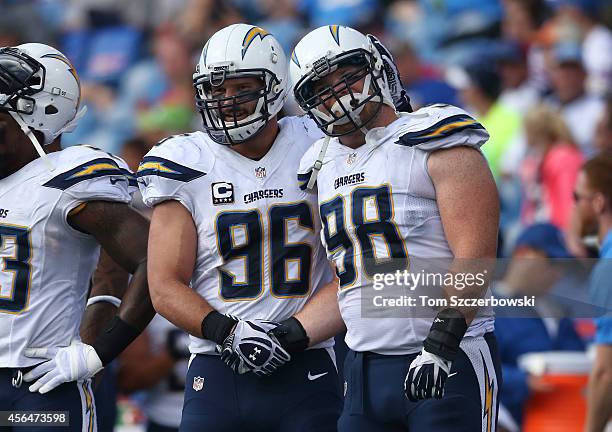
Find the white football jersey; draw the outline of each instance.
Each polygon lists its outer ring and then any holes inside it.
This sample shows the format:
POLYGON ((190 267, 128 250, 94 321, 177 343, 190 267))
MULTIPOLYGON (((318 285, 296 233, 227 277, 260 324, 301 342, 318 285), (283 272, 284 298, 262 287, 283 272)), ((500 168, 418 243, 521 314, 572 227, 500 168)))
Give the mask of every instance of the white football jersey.
MULTIPOLYGON (((229 147, 215 143, 203 131, 176 136, 161 142, 146 155, 138 170, 139 185, 146 205, 152 206, 167 200, 177 200, 188 209, 194 220, 198 235, 198 249, 195 267, 190 286, 218 312, 245 319, 285 320, 299 311, 314 292, 332 279, 332 274, 319 238, 320 224, 315 197, 301 190, 295 180, 300 160, 308 148, 321 134, 311 121, 303 117, 288 117, 279 121, 280 131, 272 147, 264 157, 257 161, 242 156, 229 147)), ((190 348, 193 353, 214 353, 216 343, 193 336, 190 348)), ((331 346, 332 342, 327 341, 321 347, 331 346)))
POLYGON ((26 367, 39 363, 41 359, 32 359, 22 356, 25 347, 68 346, 73 339, 79 338, 79 328, 90 284, 90 278, 99 258, 99 245, 93 237, 72 228, 67 221, 68 213, 84 202, 95 200, 114 201, 125 203, 130 201, 129 181, 135 186, 135 180, 122 160, 106 153, 86 146, 76 146, 47 155, 55 168, 52 172, 41 158, 36 159, 12 175, 0 180, 0 367, 26 367))
MULTIPOLYGON (((384 128, 371 129, 366 135, 366 143, 357 149, 352 149, 341 144, 337 138, 331 138, 316 184, 323 227, 321 234, 329 259, 334 262, 340 279, 339 306, 347 328, 346 344, 354 351, 370 351, 382 354, 407 354, 419 351, 433 321, 434 311, 408 316, 410 312, 392 316, 374 317, 365 312, 373 310, 367 302, 372 298, 362 299, 363 292, 373 293, 373 278, 376 273, 388 273, 390 263, 416 271, 412 266, 416 258, 452 258, 452 253, 445 236, 436 200, 435 190, 427 169, 427 158, 432 151, 457 146, 468 146, 479 148, 490 137, 485 129, 462 110, 448 105, 436 105, 423 108, 413 113, 402 113, 400 118, 384 128)), ((301 161, 298 177, 301 187, 305 188, 311 174, 311 168, 319 153, 323 139, 312 146, 301 161)), ((481 310, 482 317, 475 319, 467 332, 467 336, 481 335, 493 329, 493 315, 491 310, 481 310)))

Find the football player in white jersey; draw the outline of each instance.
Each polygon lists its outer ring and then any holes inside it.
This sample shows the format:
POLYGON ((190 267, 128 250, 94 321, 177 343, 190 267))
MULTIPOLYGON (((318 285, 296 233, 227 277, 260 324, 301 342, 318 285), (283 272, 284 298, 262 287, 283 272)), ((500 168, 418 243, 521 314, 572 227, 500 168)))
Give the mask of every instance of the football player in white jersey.
POLYGON ((301 191, 294 179, 301 158, 309 146, 322 135, 308 118, 290 117, 276 120, 287 93, 288 60, 276 38, 260 27, 237 23, 215 33, 204 47, 194 75, 198 111, 202 114, 205 131, 171 137, 161 142, 146 155, 139 168, 138 177, 145 204, 154 208, 149 243, 149 279, 153 304, 160 314, 192 335, 190 349, 194 355, 189 365, 180 430, 249 431, 334 431, 342 405, 331 337, 344 328, 336 302, 337 286, 320 241, 316 197, 301 191), (215 347, 222 347, 221 359, 215 347))
MULTIPOLYGON (((322 222, 322 235, 329 259, 335 264, 340 281, 339 306, 347 328, 346 342, 350 349, 345 365, 345 405, 338 425, 340 431, 490 431, 495 429, 499 369, 496 354, 492 314, 489 308, 476 313, 473 307, 443 307, 426 315, 427 308, 411 315, 411 309, 399 316, 389 306, 381 317, 375 317, 367 300, 372 298, 374 279, 391 271, 412 269, 441 257, 451 261, 453 273, 466 266, 472 270, 476 260, 495 258, 498 221, 498 200, 494 181, 479 148, 489 138, 485 129, 465 112, 455 107, 444 105, 429 106, 412 113, 399 113, 394 109, 382 60, 371 39, 350 28, 332 25, 313 30, 298 43, 291 56, 290 72, 297 101, 327 136, 315 143, 302 159, 298 179, 304 189, 316 189, 322 222)), ((450 285, 443 290, 462 298, 474 294, 472 288, 463 292, 450 285)))
POLYGON ((83 145, 60 151, 61 134, 73 129, 79 117, 80 85, 76 71, 62 53, 47 45, 31 43, 13 47, 0 48, 0 210, 0 408, 13 411, 37 410, 69 412, 69 431, 96 430, 96 421, 90 379, 135 338, 154 314, 148 295, 146 268, 147 221, 129 207, 129 183, 135 180, 122 160, 103 152, 83 145), (109 308, 100 306, 109 302, 117 306, 121 303, 112 290, 98 283, 95 297, 87 299, 91 275, 98 261, 100 244, 112 259, 134 275, 123 305, 102 333, 88 344, 80 342, 79 327, 86 304, 98 304, 87 309, 88 335, 94 327, 100 327, 95 318, 106 316, 109 308))

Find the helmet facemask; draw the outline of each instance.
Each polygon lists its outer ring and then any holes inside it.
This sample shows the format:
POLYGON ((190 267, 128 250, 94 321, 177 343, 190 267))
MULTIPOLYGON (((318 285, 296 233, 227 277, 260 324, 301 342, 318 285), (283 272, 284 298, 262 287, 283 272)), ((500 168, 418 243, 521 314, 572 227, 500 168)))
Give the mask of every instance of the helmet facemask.
POLYGON ((194 85, 196 89, 196 106, 202 117, 205 129, 213 141, 225 145, 234 145, 242 143, 252 138, 262 131, 272 116, 269 108, 283 93, 280 88, 280 82, 274 74, 266 69, 241 69, 233 72, 226 69, 222 69, 206 74, 195 74, 194 85), (214 97, 214 89, 220 87, 228 80, 239 78, 256 78, 263 84, 259 89, 242 93, 234 96, 220 97, 214 97), (244 118, 239 119, 236 114, 256 101, 255 109, 244 118), (228 119, 227 114, 228 112, 232 114, 228 119))
POLYGON ((385 101, 379 80, 383 80, 381 68, 377 67, 375 56, 363 49, 355 49, 344 52, 330 59, 325 57, 314 63, 312 69, 295 85, 294 95, 302 109, 306 111, 317 124, 320 129, 328 135, 336 137, 346 135, 359 130, 365 131, 367 126, 377 115, 385 101), (349 65, 357 67, 345 75, 335 83, 318 91, 314 90, 314 84, 318 80, 340 68, 349 65), (375 108, 370 111, 366 118, 361 118, 361 114, 368 102, 376 104, 375 108), (362 79, 364 83, 361 92, 353 91, 352 86, 362 79), (351 124, 351 129, 340 131, 333 131, 334 126, 351 124), (334 102, 331 108, 327 107, 330 101, 334 102))
POLYGON ((28 116, 34 113, 36 106, 36 100, 32 97, 43 90, 45 84, 46 70, 42 64, 18 48, 8 47, 0 49, 0 110, 7 112, 11 115, 23 132, 33 144, 39 156, 43 159, 50 170, 54 169, 37 137, 23 119, 21 113, 28 116))
POLYGON ((2 48, 0 51, 0 110, 4 111, 30 115, 34 112, 35 106, 35 100, 32 96, 42 91, 45 81, 45 68, 42 64, 19 49, 13 48, 2 48))

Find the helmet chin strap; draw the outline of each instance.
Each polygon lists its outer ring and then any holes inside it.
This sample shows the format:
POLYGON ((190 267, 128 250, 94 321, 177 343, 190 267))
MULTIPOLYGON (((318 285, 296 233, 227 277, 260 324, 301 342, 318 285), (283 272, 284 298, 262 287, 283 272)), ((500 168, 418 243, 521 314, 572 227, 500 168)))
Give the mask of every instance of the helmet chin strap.
POLYGON ((20 127, 24 133, 30 140, 34 146, 37 152, 43 160, 46 165, 50 171, 54 171, 55 168, 36 137, 34 133, 28 126, 18 113, 9 110, 9 114, 13 117, 20 127))
MULTIPOLYGON (((317 180, 318 174, 323 164, 323 159, 324 157, 331 138, 332 136, 326 135, 316 161, 314 163, 311 169, 312 173, 306 187, 309 191, 313 189, 315 184, 317 180)), ((332 133, 334 125, 330 124, 327 128, 328 133, 332 133)))

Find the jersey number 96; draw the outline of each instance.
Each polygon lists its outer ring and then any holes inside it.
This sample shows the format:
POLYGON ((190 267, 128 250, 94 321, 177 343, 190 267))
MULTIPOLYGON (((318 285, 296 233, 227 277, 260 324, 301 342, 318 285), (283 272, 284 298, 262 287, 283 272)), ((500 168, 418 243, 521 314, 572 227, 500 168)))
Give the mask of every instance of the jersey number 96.
POLYGON ((244 279, 239 281, 234 273, 220 268, 221 287, 220 291, 222 299, 230 301, 255 299, 261 295, 265 285, 264 281, 265 267, 271 276, 271 294, 276 297, 286 298, 306 295, 309 291, 312 254, 312 247, 304 242, 289 242, 288 222, 292 221, 300 228, 314 232, 313 216, 309 205, 304 202, 272 206, 268 212, 268 223, 269 239, 264 238, 262 214, 257 210, 224 212, 218 215, 216 221, 217 244, 219 252, 226 263, 232 260, 242 260, 244 279), (264 248, 266 241, 268 246, 267 257, 264 248))

